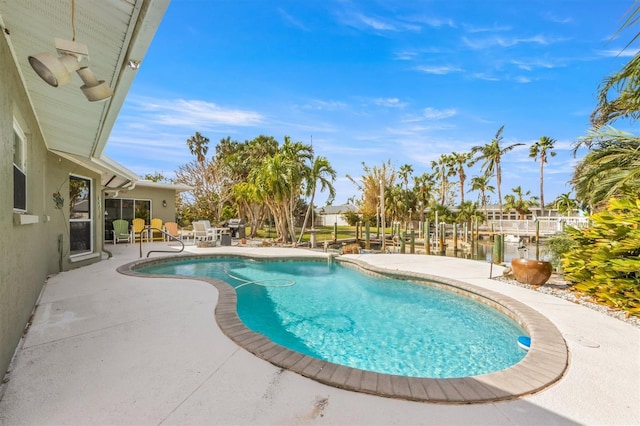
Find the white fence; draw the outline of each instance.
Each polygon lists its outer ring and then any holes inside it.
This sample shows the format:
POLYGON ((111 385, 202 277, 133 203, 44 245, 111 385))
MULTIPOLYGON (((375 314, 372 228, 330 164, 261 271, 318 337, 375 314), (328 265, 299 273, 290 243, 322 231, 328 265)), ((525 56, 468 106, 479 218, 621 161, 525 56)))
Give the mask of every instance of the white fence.
MULTIPOLYGON (((549 218, 538 218, 539 228, 540 235, 552 235, 562 231, 565 225, 576 227, 587 227, 589 223, 588 217, 551 217, 549 218)), ((496 232, 503 234, 512 234, 518 236, 528 235, 527 236, 535 235, 536 231, 536 221, 532 220, 503 220, 499 221, 492 221, 488 226, 496 232)))

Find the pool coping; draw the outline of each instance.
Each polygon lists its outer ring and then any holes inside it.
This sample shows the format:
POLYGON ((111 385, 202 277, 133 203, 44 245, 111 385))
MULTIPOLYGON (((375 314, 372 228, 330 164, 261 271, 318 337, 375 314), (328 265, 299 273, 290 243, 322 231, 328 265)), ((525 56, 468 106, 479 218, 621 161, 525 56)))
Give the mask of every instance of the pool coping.
POLYGON ((411 280, 427 281, 428 285, 432 285, 467 296, 493 307, 513 319, 525 329, 531 338, 531 348, 520 362, 504 370, 472 377, 443 379, 410 377, 365 371, 325 361, 296 352, 272 342, 269 338, 246 327, 239 318, 236 310, 237 300, 235 289, 226 282, 212 278, 188 276, 138 273, 136 268, 146 265, 174 260, 239 257, 272 260, 298 261, 307 260, 327 260, 328 256, 322 252, 315 256, 288 256, 248 254, 189 254, 133 261, 118 267, 117 272, 127 275, 148 278, 178 278, 204 281, 214 286, 220 292, 215 310, 215 318, 222 332, 239 346, 274 365, 327 385, 347 390, 391 398, 434 403, 463 404, 482 403, 515 399, 542 391, 562 378, 568 366, 569 358, 568 348, 560 332, 552 322, 530 307, 508 296, 461 281, 440 276, 381 268, 359 260, 330 256, 338 262, 352 265, 363 272, 411 280))

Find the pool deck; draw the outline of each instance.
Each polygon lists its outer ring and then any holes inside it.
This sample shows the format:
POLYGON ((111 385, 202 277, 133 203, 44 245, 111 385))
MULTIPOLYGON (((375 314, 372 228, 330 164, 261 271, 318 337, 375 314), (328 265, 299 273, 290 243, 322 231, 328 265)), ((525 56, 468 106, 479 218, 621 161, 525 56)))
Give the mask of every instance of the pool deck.
MULTIPOLYGON (((115 269, 139 258, 138 245, 106 246, 115 255, 111 259, 51 277, 44 289, 31 326, 17 352, 0 401, 0 424, 421 424, 640 424, 640 329, 577 304, 489 278, 489 263, 420 255, 375 254, 343 256, 383 269, 428 274, 468 283, 513 298, 545 316, 559 330, 569 350, 569 366, 559 381, 542 391, 513 400, 462 405, 408 401, 349 391, 326 385, 278 367, 244 350, 222 332, 214 317, 219 295, 217 288, 203 281, 172 278, 152 279, 120 274, 115 269)), ((205 249, 187 246, 192 253, 242 253, 296 257, 318 254, 302 249, 220 247, 205 249)), ((502 271, 494 265, 494 276, 502 271)), ((152 243, 155 248, 165 243, 152 243)))

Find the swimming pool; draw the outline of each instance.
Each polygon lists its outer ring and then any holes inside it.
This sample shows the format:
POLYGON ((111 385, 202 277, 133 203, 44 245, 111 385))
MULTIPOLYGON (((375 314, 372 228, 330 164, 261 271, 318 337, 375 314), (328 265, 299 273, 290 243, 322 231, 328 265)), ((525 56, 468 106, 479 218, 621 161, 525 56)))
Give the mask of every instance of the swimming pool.
POLYGON ((519 362, 527 353, 517 345, 517 337, 526 333, 514 320, 484 304, 448 291, 424 284, 363 273, 352 267, 325 261, 260 261, 238 258, 179 260, 141 268, 140 272, 173 275, 201 276, 223 280, 236 289, 238 315, 247 327, 269 337, 273 342, 312 357, 358 369, 414 377, 446 378, 474 376, 502 370, 519 362))
MULTIPOLYGON (((438 379, 381 373, 349 367, 310 356, 296 350, 292 350, 274 342, 264 334, 250 329, 240 320, 237 294, 256 286, 249 284, 236 284, 237 289, 217 278, 168 275, 161 268, 178 260, 182 268, 193 268, 217 259, 236 262, 236 269, 242 269, 241 264, 245 261, 261 260, 277 262, 296 260, 309 260, 309 254, 298 255, 298 250, 277 249, 261 250, 234 250, 227 253, 218 249, 216 254, 179 256, 135 261, 118 267, 118 271, 128 275, 151 278, 150 285, 158 278, 196 279, 210 283, 219 291, 215 308, 215 318, 222 332, 241 347, 274 365, 328 385, 349 390, 388 397, 422 401, 453 403, 474 403, 510 399, 540 391, 560 379, 568 366, 568 354, 565 342, 558 330, 550 321, 528 306, 501 294, 463 282, 444 277, 431 276, 416 272, 410 267, 404 272, 395 268, 391 271, 374 265, 371 261, 384 264, 387 255, 360 256, 356 258, 348 256, 340 256, 336 261, 342 264, 348 264, 366 273, 388 275, 405 280, 427 280, 430 286, 442 288, 481 301, 511 318, 522 326, 531 337, 533 343, 523 359, 513 366, 496 372, 469 377, 438 379), (146 269, 152 273, 141 273, 141 269, 146 269), (146 268, 153 265, 153 270, 146 268)), ((332 320, 332 327, 345 329, 351 326, 343 319, 332 320)), ((442 261, 428 256, 419 258, 422 265, 442 261)), ((271 282, 277 285, 291 285, 281 279, 271 282)), ((327 261, 325 256, 318 265, 324 267, 327 261)), ((190 272, 181 269, 180 274, 190 272)), ((236 278, 244 280, 239 273, 236 278)), ((314 257, 323 257, 315 253, 314 257)))

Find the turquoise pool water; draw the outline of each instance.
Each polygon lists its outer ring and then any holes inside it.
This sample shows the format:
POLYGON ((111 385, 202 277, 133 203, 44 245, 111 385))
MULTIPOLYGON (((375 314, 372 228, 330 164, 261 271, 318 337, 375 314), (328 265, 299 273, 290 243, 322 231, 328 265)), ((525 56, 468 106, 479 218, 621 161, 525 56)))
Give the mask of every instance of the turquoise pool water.
POLYGON ((143 273, 213 277, 225 281, 237 289, 239 317, 248 328, 265 335, 278 344, 313 357, 355 368, 383 373, 417 377, 443 378, 466 377, 502 370, 520 361, 527 353, 517 346, 517 337, 526 333, 511 319, 486 305, 448 291, 425 285, 402 280, 366 275, 351 267, 319 261, 259 261, 241 258, 208 258, 195 260, 177 260, 136 269, 143 273))

